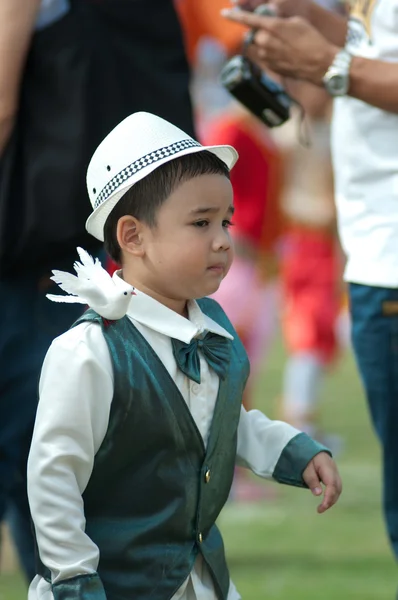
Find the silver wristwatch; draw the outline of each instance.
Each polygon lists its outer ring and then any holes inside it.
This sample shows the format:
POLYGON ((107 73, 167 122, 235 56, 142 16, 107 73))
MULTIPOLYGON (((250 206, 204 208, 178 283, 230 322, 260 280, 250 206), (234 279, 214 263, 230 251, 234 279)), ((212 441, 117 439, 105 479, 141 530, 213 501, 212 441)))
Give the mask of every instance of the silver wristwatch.
POLYGON ((334 97, 339 96, 345 96, 348 92, 350 75, 349 75, 352 58, 352 55, 347 50, 343 49, 337 53, 333 62, 328 69, 323 78, 323 82, 326 89, 329 94, 334 97))

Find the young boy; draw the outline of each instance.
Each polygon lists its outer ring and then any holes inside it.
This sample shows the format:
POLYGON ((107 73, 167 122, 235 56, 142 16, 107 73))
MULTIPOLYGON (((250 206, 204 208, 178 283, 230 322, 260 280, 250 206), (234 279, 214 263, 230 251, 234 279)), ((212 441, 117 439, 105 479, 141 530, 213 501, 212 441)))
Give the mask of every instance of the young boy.
POLYGON ((135 113, 118 125, 99 145, 88 168, 88 190, 94 210, 87 222, 87 231, 104 242, 111 256, 123 268, 113 276, 114 286, 130 284, 136 288, 125 317, 111 322, 90 309, 77 325, 54 341, 44 362, 40 384, 40 399, 28 467, 29 495, 41 564, 29 592, 29 600, 123 600, 172 599, 236 600, 239 596, 229 577, 221 536, 215 522, 229 494, 235 463, 245 466, 265 478, 311 489, 316 496, 322 494, 321 481, 327 486, 319 513, 335 504, 342 488, 335 464, 323 447, 285 423, 271 421, 258 411, 246 412, 240 403, 250 367, 244 349, 218 303, 204 297, 216 291, 232 262, 232 250, 229 229, 234 208, 229 172, 238 156, 233 148, 226 146, 204 148, 168 122, 147 113, 135 113))

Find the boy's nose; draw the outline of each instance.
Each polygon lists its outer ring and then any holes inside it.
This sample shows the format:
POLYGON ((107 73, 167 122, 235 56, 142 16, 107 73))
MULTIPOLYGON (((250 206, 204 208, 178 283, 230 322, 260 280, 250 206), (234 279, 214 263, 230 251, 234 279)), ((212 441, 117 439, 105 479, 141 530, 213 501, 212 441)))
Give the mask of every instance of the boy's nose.
POLYGON ((219 234, 215 239, 213 245, 216 250, 227 250, 230 248, 231 244, 231 238, 229 233, 227 229, 222 229, 222 230, 219 234))

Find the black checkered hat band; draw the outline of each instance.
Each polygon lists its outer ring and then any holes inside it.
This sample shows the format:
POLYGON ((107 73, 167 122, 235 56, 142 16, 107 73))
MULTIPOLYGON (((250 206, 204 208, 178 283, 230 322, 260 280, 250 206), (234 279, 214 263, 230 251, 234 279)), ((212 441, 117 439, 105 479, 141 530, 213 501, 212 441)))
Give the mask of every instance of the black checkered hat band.
POLYGON ((114 176, 101 191, 95 201, 94 208, 95 210, 127 180, 132 176, 144 168, 165 158, 173 155, 179 152, 192 147, 199 147, 202 145, 192 139, 185 139, 151 152, 135 161, 114 176))

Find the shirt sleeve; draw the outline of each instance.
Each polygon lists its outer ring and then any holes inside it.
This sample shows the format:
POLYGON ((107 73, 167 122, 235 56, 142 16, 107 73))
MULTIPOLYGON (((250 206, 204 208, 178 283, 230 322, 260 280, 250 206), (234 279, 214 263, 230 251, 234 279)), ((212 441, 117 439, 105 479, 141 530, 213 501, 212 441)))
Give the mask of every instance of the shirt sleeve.
POLYGON ((39 403, 28 464, 28 494, 41 562, 51 571, 54 596, 56 587, 67 580, 86 575, 88 585, 96 589, 95 598, 103 600, 102 584, 93 582, 99 559, 99 549, 85 533, 85 520, 82 496, 92 473, 94 458, 104 438, 107 429, 113 392, 113 374, 110 356, 99 325, 83 323, 56 339, 51 346, 44 361, 39 386, 39 403))
POLYGON ((307 487, 302 478, 302 474, 308 464, 317 453, 325 451, 330 454, 329 450, 308 436, 288 424, 280 421, 271 420, 258 410, 246 411, 242 405, 238 430, 237 465, 247 468, 261 477, 267 479, 273 479, 281 483, 301 487, 307 487))

